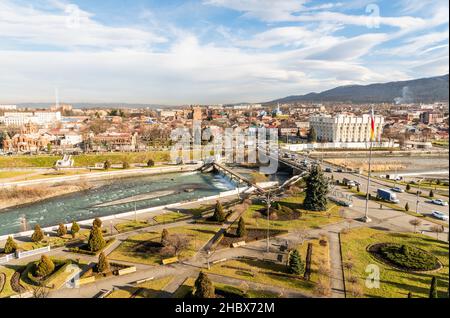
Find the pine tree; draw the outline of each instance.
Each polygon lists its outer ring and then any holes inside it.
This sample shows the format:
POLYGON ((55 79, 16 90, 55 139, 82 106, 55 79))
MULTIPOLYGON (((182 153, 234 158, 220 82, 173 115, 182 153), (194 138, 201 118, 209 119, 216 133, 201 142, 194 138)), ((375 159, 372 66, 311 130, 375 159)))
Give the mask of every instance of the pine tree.
POLYGON ((299 253, 296 249, 290 253, 289 258, 288 265, 288 269, 289 273, 297 275, 299 275, 303 272, 304 268, 304 264, 303 264, 299 253))
POLYGON ((213 214, 213 219, 218 222, 223 222, 225 219, 225 212, 224 214, 222 203, 221 205, 220 201, 217 201, 215 208, 214 215, 213 214))
POLYGON ((14 241, 13 237, 9 236, 5 244, 4 249, 4 254, 10 254, 15 253, 18 247, 16 242, 14 241))
POLYGON ((111 168, 111 162, 108 160, 107 159, 104 163, 104 169, 107 170, 111 168))
POLYGON ((67 230, 64 224, 59 224, 58 230, 57 231, 57 235, 60 237, 62 237, 66 235, 67 234, 67 230))
POLYGON ((411 292, 409 292, 407 298, 413 298, 413 296, 411 292))
POLYGON ((155 166, 155 162, 151 159, 149 159, 147 163, 147 166, 150 167, 154 167, 155 166))
POLYGON ((429 197, 433 198, 434 197, 434 193, 433 190, 430 190, 429 195, 429 197))
POLYGON ((93 222, 93 226, 96 227, 100 228, 102 227, 102 223, 101 219, 97 218, 95 218, 93 222))
POLYGON ((239 219, 237 231, 237 236, 241 238, 246 237, 247 233, 246 227, 245 225, 245 221, 243 217, 242 217, 239 219))
POLYGON ((215 298, 215 291, 214 287, 212 283, 206 274, 202 272, 201 271, 198 277, 195 282, 195 291, 194 296, 197 298, 215 298))
POLYGON ((71 228, 71 232, 73 236, 74 234, 74 236, 80 231, 80 227, 77 222, 73 221, 71 228))
POLYGON ((42 255, 40 260, 39 261, 36 266, 35 273, 37 277, 44 277, 49 275, 54 272, 55 266, 53 262, 50 258, 45 255, 42 255))
POLYGON ((99 255, 97 266, 97 272, 102 273, 109 271, 110 267, 110 265, 107 259, 107 258, 103 252, 99 255))
POLYGON ((31 240, 36 243, 42 241, 44 238, 44 234, 41 228, 37 223, 35 226, 34 232, 31 237, 31 240))
POLYGON ((409 191, 411 190, 411 187, 409 183, 406 185, 406 190, 409 191))
POLYGON ((164 247, 165 246, 168 244, 169 238, 169 233, 167 229, 163 229, 161 236, 161 243, 164 247))
POLYGON ((409 210, 409 206, 408 202, 406 203, 404 208, 407 213, 409 210))
POLYGON ((310 131, 309 131, 307 139, 308 141, 308 143, 313 143, 317 142, 317 134, 314 127, 311 127, 310 131))
POLYGON ((96 226, 93 226, 90 232, 89 238, 88 241, 88 247, 91 252, 97 252, 101 250, 105 247, 106 243, 103 237, 103 236, 102 232, 100 228, 96 226))
POLYGON ((326 210, 327 204, 328 184, 325 178, 321 169, 318 165, 314 165, 311 169, 308 176, 306 178, 306 196, 303 204, 305 209, 313 211, 322 211, 326 210))
POLYGON ((430 298, 438 298, 437 283, 437 279, 434 275, 431 282, 429 297, 430 298))

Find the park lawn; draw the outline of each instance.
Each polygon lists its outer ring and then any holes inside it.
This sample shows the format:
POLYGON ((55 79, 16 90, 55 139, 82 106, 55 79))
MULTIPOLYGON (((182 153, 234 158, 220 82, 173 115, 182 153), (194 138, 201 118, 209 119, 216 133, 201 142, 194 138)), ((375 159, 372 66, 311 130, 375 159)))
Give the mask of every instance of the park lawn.
POLYGON ((32 173, 34 172, 32 171, 0 171, 0 179, 5 179, 19 177, 23 177, 32 173))
MULTIPOLYGON (((28 251, 48 246, 49 245, 52 247, 59 247, 65 245, 73 240, 72 235, 68 234, 63 237, 59 237, 55 236, 45 237, 42 241, 37 243, 30 241, 25 242, 16 240, 18 247, 24 251, 28 251)), ((86 240, 89 235, 90 230, 81 230, 76 236, 75 240, 86 240)), ((68 231, 70 233, 70 227, 68 231)))
MULTIPOLYGON (((76 167, 80 167, 93 166, 97 163, 104 162, 109 159, 112 164, 119 164, 124 162, 135 163, 146 163, 151 159, 157 162, 166 162, 170 160, 170 151, 148 151, 150 152, 128 153, 115 153, 93 154, 85 154, 73 156, 76 167)), ((61 156, 40 155, 34 156, 6 156, 0 157, 0 168, 29 167, 52 167, 57 160, 61 158, 61 156)))
MULTIPOLYGON (((302 195, 297 197, 290 197, 282 199, 279 201, 281 205, 285 205, 293 209, 299 209, 302 213, 302 217, 295 220, 287 220, 283 221, 279 220, 270 220, 270 228, 278 230, 307 229, 309 228, 316 229, 329 224, 341 222, 342 218, 339 213, 341 208, 333 203, 329 202, 327 211, 319 212, 308 211, 301 208, 304 198, 302 195)), ((258 218, 253 217, 257 211, 265 208, 265 206, 261 204, 252 204, 244 214, 244 218, 248 227, 261 228, 267 228, 267 219, 263 215, 258 218)))
POLYGON ((161 294, 161 290, 169 284, 173 280, 174 276, 169 276, 160 278, 145 282, 132 287, 128 286, 124 286, 112 292, 107 298, 157 298, 161 294))
POLYGON ((184 218, 190 216, 182 213, 172 212, 167 212, 162 214, 161 214, 154 217, 153 220, 157 223, 170 223, 182 218, 184 218))
MULTIPOLYGON (((161 231, 157 232, 148 232, 130 236, 124 241, 109 255, 109 259, 114 260, 140 263, 150 265, 160 265, 163 259, 161 255, 148 253, 136 252, 135 250, 139 245, 148 241, 160 242, 161 238, 161 231)), ((214 235, 218 231, 219 227, 194 226, 171 228, 168 229, 170 235, 178 234, 185 235, 190 238, 190 243, 188 248, 179 255, 180 260, 194 256, 200 248, 210 240, 214 235)))
POLYGON ((114 226, 115 229, 120 233, 122 233, 137 230, 143 228, 150 227, 148 226, 152 225, 145 221, 126 221, 128 222, 119 223, 114 226))
MULTIPOLYGON (((173 298, 184 298, 193 291, 194 286, 196 278, 190 277, 183 282, 173 295, 173 298)), ((248 289, 246 293, 246 298, 276 298, 280 296, 276 293, 265 290, 248 289)), ((234 286, 220 283, 216 282, 212 279, 213 284, 215 288, 219 288, 226 291, 240 295, 244 296, 245 294, 244 289, 240 286, 234 286)))
POLYGON ((331 281, 330 276, 326 272, 330 273, 331 269, 329 247, 328 239, 326 237, 327 245, 325 246, 320 245, 319 239, 310 240, 305 242, 298 248, 302 256, 302 260, 305 261, 307 252, 308 243, 312 243, 313 247, 311 269, 311 281, 315 283, 322 282, 326 286, 331 287, 331 281))
MULTIPOLYGON (((283 288, 295 289, 307 293, 312 293, 314 283, 306 281, 286 273, 286 265, 278 263, 268 262, 260 260, 241 259, 239 260, 230 260, 220 264, 213 265, 210 270, 205 271, 210 273, 234 278, 246 281, 263 284, 270 286, 277 286, 283 288)), ((302 255, 302 259, 304 260, 306 255, 302 255)))
MULTIPOLYGON (((420 234, 387 232, 368 228, 361 228, 352 230, 345 234, 341 234, 341 245, 343 258, 344 262, 351 262, 353 266, 352 270, 344 269, 346 281, 351 275, 358 278, 357 284, 367 297, 380 298, 406 298, 409 292, 413 293, 413 297, 428 298, 431 280, 434 275, 438 278, 438 283, 439 297, 447 297, 447 291, 449 280, 449 247, 447 242, 439 241, 427 236, 420 234), (440 270, 433 272, 412 273, 399 270, 389 266, 377 260, 365 250, 370 244, 388 242, 403 244, 408 244, 426 251, 437 257, 444 266, 440 270), (364 271, 369 264, 374 264, 380 267, 380 288, 376 288, 370 289, 365 286, 365 280, 368 274, 364 271)), ((351 287, 350 283, 346 282, 347 290, 351 287)))

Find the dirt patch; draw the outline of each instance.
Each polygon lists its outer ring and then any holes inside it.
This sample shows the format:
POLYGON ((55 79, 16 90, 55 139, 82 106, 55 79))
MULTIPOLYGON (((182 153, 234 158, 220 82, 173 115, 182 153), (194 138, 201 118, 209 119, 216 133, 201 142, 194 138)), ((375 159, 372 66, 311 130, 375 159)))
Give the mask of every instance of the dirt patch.
POLYGON ((27 289, 20 283, 21 272, 17 271, 12 275, 11 279, 10 284, 13 291, 19 294, 21 294, 27 291, 27 289))
POLYGON ((4 287, 6 283, 6 274, 4 273, 0 273, 0 295, 3 291, 4 287))
POLYGON ((133 252, 138 253, 146 254, 149 253, 153 253, 151 254, 157 253, 159 254, 164 247, 164 245, 162 243, 153 241, 147 241, 139 244, 134 247, 133 252))

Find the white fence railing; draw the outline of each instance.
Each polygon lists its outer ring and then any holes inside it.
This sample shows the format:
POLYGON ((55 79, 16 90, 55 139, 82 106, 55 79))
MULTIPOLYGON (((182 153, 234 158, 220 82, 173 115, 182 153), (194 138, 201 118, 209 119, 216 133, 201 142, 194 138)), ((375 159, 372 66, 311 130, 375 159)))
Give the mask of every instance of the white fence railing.
POLYGON ((21 252, 23 251, 17 251, 17 252, 13 254, 9 254, 5 256, 0 258, 0 264, 5 264, 15 259, 20 259, 36 255, 45 253, 51 251, 51 246, 47 246, 42 248, 21 252))

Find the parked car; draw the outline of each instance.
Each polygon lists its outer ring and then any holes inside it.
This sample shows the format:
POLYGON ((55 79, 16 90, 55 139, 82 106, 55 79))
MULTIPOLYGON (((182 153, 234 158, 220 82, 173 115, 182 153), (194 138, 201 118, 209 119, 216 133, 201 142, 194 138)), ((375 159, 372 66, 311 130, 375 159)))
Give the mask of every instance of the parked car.
POLYGON ((330 173, 332 172, 332 169, 328 167, 326 169, 325 167, 325 172, 330 173))
POLYGON ((443 206, 448 206, 448 203, 446 201, 439 199, 434 199, 430 201, 430 203, 443 206))
POLYGON ((394 187, 389 190, 396 192, 401 193, 405 192, 402 188, 398 187, 394 187))
POLYGON ((437 211, 432 211, 432 216, 438 219, 442 220, 447 221, 449 220, 449 216, 441 212, 437 211))
POLYGON ((339 168, 335 171, 341 173, 343 172, 343 169, 341 168, 339 168))

